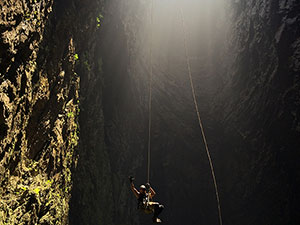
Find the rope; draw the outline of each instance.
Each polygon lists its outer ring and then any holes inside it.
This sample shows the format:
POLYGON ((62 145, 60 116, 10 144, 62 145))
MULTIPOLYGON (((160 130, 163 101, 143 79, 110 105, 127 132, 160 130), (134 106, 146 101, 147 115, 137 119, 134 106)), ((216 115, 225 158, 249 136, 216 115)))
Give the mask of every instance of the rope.
POLYGON ((152 52, 153 42, 153 28, 152 30, 153 24, 153 0, 151 2, 151 18, 150 27, 151 31, 150 36, 150 67, 149 86, 149 91, 148 108, 149 112, 148 129, 148 143, 147 168, 147 183, 150 183, 150 175, 151 157, 151 132, 152 114, 151 115, 152 107, 152 84, 153 66, 152 52))
POLYGON ((222 220, 221 207, 218 189, 216 178, 213 165, 212 158, 211 158, 205 134, 202 122, 200 115, 197 101, 193 82, 190 60, 188 56, 187 38, 185 21, 182 9, 180 9, 181 18, 182 20, 182 24, 184 36, 184 43, 186 59, 187 66, 190 83, 196 112, 202 136, 204 142, 207 155, 209 162, 210 167, 214 185, 216 198, 218 207, 219 224, 222 225, 222 220))

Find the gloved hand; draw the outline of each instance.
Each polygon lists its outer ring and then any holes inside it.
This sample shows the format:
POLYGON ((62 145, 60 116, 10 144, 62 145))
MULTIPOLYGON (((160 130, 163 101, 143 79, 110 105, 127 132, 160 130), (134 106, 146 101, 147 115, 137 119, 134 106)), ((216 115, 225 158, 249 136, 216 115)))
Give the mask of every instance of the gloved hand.
POLYGON ((136 179, 132 176, 129 176, 129 179, 130 183, 134 183, 132 182, 136 179))
POLYGON ((147 190, 149 190, 151 186, 150 183, 146 183, 146 185, 145 185, 147 190))

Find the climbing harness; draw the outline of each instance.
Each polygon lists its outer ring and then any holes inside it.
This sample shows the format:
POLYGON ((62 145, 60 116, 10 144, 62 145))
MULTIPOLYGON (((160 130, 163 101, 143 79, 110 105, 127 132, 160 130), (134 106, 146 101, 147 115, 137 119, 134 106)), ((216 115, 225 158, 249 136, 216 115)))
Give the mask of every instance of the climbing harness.
POLYGON ((199 125, 204 143, 210 167, 214 185, 216 198, 218 207, 218 211, 219 221, 220 225, 222 225, 222 221, 221 206, 219 196, 218 188, 215 174, 212 159, 210 155, 209 149, 202 122, 200 115, 200 114, 196 97, 195 90, 193 82, 191 67, 190 62, 188 49, 187 44, 187 34, 185 22, 183 12, 181 8, 180 10, 181 18, 184 37, 184 43, 185 51, 186 61, 188 72, 190 82, 193 98, 193 100, 198 119, 199 125))
POLYGON ((153 208, 151 208, 150 204, 150 200, 149 193, 145 193, 145 195, 140 197, 138 200, 138 209, 139 209, 143 210, 146 214, 150 214, 153 213, 153 208))

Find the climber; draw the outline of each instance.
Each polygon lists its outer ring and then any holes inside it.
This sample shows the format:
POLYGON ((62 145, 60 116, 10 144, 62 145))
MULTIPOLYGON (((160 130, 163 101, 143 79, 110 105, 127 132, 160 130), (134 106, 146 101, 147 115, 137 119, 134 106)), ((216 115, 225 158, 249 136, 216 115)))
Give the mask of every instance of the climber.
POLYGON ((134 177, 130 176, 129 178, 131 186, 131 189, 138 201, 138 209, 141 209, 144 213, 149 214, 153 213, 153 218, 152 218, 154 223, 159 223, 163 222, 158 218, 158 216, 162 211, 165 207, 157 202, 153 202, 152 199, 156 194, 152 187, 151 187, 149 183, 145 185, 141 185, 139 191, 135 188, 134 183, 134 177))

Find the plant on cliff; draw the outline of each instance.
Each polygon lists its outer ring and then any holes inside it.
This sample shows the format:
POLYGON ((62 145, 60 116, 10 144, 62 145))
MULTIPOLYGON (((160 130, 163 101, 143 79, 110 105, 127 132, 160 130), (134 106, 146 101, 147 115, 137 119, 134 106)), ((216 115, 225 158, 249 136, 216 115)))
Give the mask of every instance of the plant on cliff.
POLYGON ((97 25, 98 29, 101 25, 101 20, 103 19, 103 15, 101 13, 96 17, 97 25))
POLYGON ((75 61, 79 60, 79 56, 76 52, 74 55, 74 59, 75 61))

